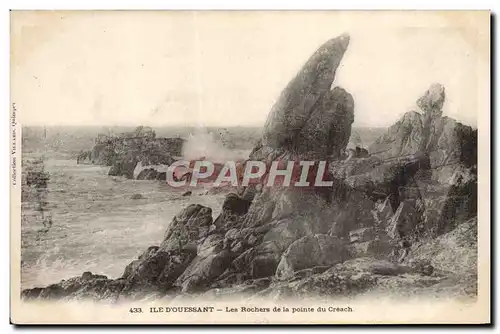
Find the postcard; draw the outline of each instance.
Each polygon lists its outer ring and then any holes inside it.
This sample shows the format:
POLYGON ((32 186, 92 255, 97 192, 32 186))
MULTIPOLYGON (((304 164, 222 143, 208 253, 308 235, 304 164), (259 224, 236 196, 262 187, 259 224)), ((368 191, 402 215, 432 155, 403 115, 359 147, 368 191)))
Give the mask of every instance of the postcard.
POLYGON ((12 10, 11 17, 10 183, 11 187, 11 323, 20 324, 489 324, 490 316, 490 11, 477 11, 76 11, 12 10))

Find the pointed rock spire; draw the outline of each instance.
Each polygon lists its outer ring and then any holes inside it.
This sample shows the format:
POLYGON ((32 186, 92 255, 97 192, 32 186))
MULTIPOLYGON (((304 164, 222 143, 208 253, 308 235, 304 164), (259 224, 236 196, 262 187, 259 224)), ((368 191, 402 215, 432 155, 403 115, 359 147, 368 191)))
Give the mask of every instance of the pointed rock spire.
POLYGON ((283 91, 275 104, 272 108, 264 127, 262 142, 263 146, 268 146, 272 148, 286 148, 290 146, 293 141, 296 134, 301 130, 313 111, 314 107, 322 96, 330 90, 335 77, 335 73, 349 44, 349 37, 346 33, 324 43, 308 60, 302 68, 297 74, 289 83, 283 91))

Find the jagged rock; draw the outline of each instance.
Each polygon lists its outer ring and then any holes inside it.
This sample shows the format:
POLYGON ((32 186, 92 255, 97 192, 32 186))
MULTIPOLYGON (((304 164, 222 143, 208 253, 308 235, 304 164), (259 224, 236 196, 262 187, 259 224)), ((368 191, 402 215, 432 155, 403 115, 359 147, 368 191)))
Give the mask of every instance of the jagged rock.
POLYGON ((448 117, 442 117, 436 124, 436 131, 434 136, 434 140, 430 145, 431 149, 429 154, 431 159, 431 163, 433 167, 438 167, 456 163, 462 163, 467 166, 471 166, 477 163, 477 129, 473 129, 469 126, 464 125, 448 117))
POLYGON ((280 255, 282 251, 276 243, 275 241, 264 241, 255 247, 248 249, 236 258, 231 264, 232 272, 240 273, 244 279, 252 279, 274 276, 277 267, 280 260, 280 255))
POLYGON ((338 239, 325 234, 317 234, 310 236, 306 236, 292 243, 283 254, 276 272, 276 277, 290 277, 296 271, 317 266, 331 266, 335 264, 343 262, 348 259, 350 255, 343 242, 338 239))
POLYGON ((425 262, 429 263, 438 270, 459 275, 467 275, 472 276, 477 275, 477 239, 478 237, 477 216, 466 221, 462 221, 458 226, 451 231, 441 235, 436 238, 428 239, 414 244, 405 261, 408 264, 425 262))
POLYGON ((349 36, 343 35, 328 41, 319 48, 309 59, 295 77, 289 83, 283 91, 275 104, 272 108, 263 130, 262 141, 263 146, 267 146, 276 149, 282 147, 292 148, 296 143, 294 138, 310 117, 317 102, 321 97, 329 91, 333 82, 335 76, 335 72, 346 50, 349 43, 349 36))
POLYGON ((141 254, 140 254, 138 258, 126 266, 125 270, 122 276, 120 277, 127 278, 134 272, 135 272, 140 263, 146 259, 151 257, 158 251, 159 247, 157 246, 150 246, 141 254))
POLYGON ((155 169, 151 168, 146 168, 148 169, 144 169, 137 175, 136 179, 139 180, 156 180, 158 175, 158 173, 155 169))
POLYGON ((197 254, 198 252, 198 256, 205 257, 206 257, 211 254, 217 253, 223 250, 224 238, 222 235, 218 234, 212 234, 205 238, 204 240, 198 247, 197 254))
POLYGON ((365 158, 369 156, 369 151, 367 149, 356 146, 355 151, 355 157, 358 158, 365 158))
POLYGON ((350 231, 349 236, 350 242, 362 242, 369 241, 374 239, 377 233, 373 227, 369 228, 361 228, 356 230, 350 231))
POLYGON ((374 224, 374 220, 372 212, 374 205, 374 201, 368 198, 360 191, 351 191, 343 200, 344 202, 336 206, 335 212, 332 216, 333 220, 332 228, 329 232, 330 235, 335 236, 347 241, 349 237, 350 232, 357 229, 365 227, 372 227, 374 224))
POLYGON ((328 232, 331 227, 332 221, 325 219, 321 219, 321 217, 309 217, 306 215, 301 216, 296 216, 276 221, 272 223, 272 228, 264 234, 263 241, 275 241, 279 248, 282 252, 286 250, 291 243, 305 236, 317 234, 324 234, 328 232))
POLYGON ((416 103, 423 113, 412 111, 407 113, 395 124, 389 128, 386 134, 376 140, 369 148, 371 154, 383 159, 387 159, 406 155, 427 154, 430 158, 430 165, 434 168, 455 163, 463 163, 468 166, 477 164, 477 131, 448 117, 442 117, 442 108, 445 98, 444 87, 435 83, 416 103))
POLYGON ((95 275, 90 272, 85 272, 82 276, 74 277, 67 280, 64 280, 59 283, 50 285, 44 288, 36 288, 23 290, 21 296, 24 299, 40 299, 44 300, 61 299, 71 295, 78 296, 86 295, 88 296, 92 294, 92 292, 96 292, 100 290, 105 290, 107 285, 109 285, 111 281, 105 275, 95 275))
MULTIPOLYGON (((109 175, 114 176, 125 176, 130 179, 134 178, 134 172, 139 162, 144 166, 155 165, 163 165, 168 166, 175 161, 174 156, 180 156, 185 139, 177 138, 157 138, 153 130, 139 126, 134 132, 117 135, 111 135, 99 134, 95 140, 95 144, 92 150, 79 154, 77 158, 77 163, 87 163, 110 166, 109 175), (148 129, 145 131, 140 129, 148 129)), ((135 176, 141 175, 139 179, 144 180, 164 179, 155 168, 146 168, 149 170, 144 172, 138 171, 135 176)))
MULTIPOLYGON (((342 203, 352 203, 357 206, 360 201, 354 197, 351 199, 354 193, 362 193, 362 196, 356 196, 364 202, 365 209, 363 210, 366 224, 370 223, 367 212, 372 210, 378 200, 388 199, 390 205, 393 212, 397 209, 399 205, 406 197, 405 189, 411 186, 414 182, 414 178, 418 171, 429 170, 429 160, 427 156, 408 156, 386 161, 382 161, 376 158, 360 159, 353 159, 347 162, 339 161, 330 165, 330 171, 333 177, 337 180, 332 193, 332 201, 336 201, 342 203)), ((413 200, 420 198, 419 192, 416 194, 410 194, 413 200)))
POLYGON ((226 196, 226 197, 222 207, 223 209, 224 210, 230 213, 238 215, 242 215, 247 213, 251 203, 252 202, 247 200, 240 198, 237 194, 231 193, 226 196))
POLYGON ((240 254, 244 252, 247 247, 247 243, 244 241, 239 241, 232 246, 231 247, 231 252, 235 254, 240 254))
POLYGON ((422 220, 422 210, 419 206, 419 204, 413 201, 403 201, 398 208, 393 216, 390 220, 387 227, 387 233, 390 238, 400 240, 410 240, 415 229, 422 220))
POLYGON ((157 290, 164 292, 171 288, 176 279, 181 275, 196 256, 196 252, 190 249, 164 251, 158 248, 151 248, 151 247, 135 261, 128 265, 122 277, 127 280, 123 292, 127 292, 136 289, 142 290, 146 287, 152 290, 157 290))
POLYGON ((243 226, 249 227, 253 227, 260 226, 266 224, 270 222, 273 215, 274 209, 275 211, 276 200, 272 198, 271 189, 267 188, 261 192, 257 194, 244 218, 243 226))
POLYGON ((383 200, 378 200, 375 204, 374 208, 372 211, 374 222, 375 227, 379 230, 386 225, 387 221, 392 217, 393 213, 393 211, 390 205, 390 199, 391 198, 387 197, 383 200))
POLYGON ((289 280, 291 281, 299 279, 301 279, 313 276, 313 275, 320 274, 324 272, 330 268, 330 266, 316 266, 314 267, 295 271, 289 280))
POLYGON ((186 248, 187 247, 196 249, 198 240, 200 235, 200 228, 205 227, 207 228, 207 232, 213 220, 212 217, 212 209, 198 204, 191 204, 174 217, 165 234, 165 238, 159 247, 164 251, 186 248))
POLYGON ((422 110, 426 112, 435 113, 431 116, 436 117, 442 117, 442 109, 445 99, 445 88, 441 85, 436 83, 431 85, 429 89, 426 91, 424 95, 417 100, 417 106, 422 110))
POLYGON ((251 234, 248 239, 247 241, 249 246, 254 246, 258 243, 260 242, 259 237, 254 234, 251 234))
POLYGON ((377 275, 392 276, 410 273, 415 271, 413 268, 386 260, 382 260, 371 257, 361 257, 346 262, 341 266, 344 270, 349 268, 352 270, 365 271, 377 275))
POLYGON ((223 204, 221 214, 217 218, 213 224, 219 228, 223 226, 227 229, 234 227, 240 226, 242 223, 242 216, 247 213, 252 202, 243 198, 234 193, 229 193, 226 197, 223 204))
POLYGON ((279 263, 279 252, 276 247, 274 243, 270 242, 271 243, 263 243, 259 245, 257 255, 252 258, 250 265, 250 273, 252 278, 257 278, 270 277, 274 274, 279 263))
POLYGON ((181 287, 183 292, 193 292, 201 287, 205 287, 214 279, 221 275, 229 266, 234 256, 230 251, 224 250, 216 254, 211 254, 206 257, 199 256, 194 259, 178 279, 175 284, 181 287))
POLYGON ((116 161, 111 167, 107 175, 114 176, 124 176, 129 179, 133 179, 133 173, 136 167, 138 160, 136 156, 132 153, 128 153, 122 158, 116 161))
POLYGON ((385 259, 389 258, 392 253, 397 246, 397 244, 392 243, 386 238, 381 237, 376 239, 354 243, 348 246, 349 251, 353 257, 372 257, 378 259, 385 259))
POLYGON ((425 209, 422 226, 427 236, 434 237, 450 231, 456 227, 456 222, 469 219, 477 215, 477 175, 468 170, 459 168, 452 174, 444 171, 440 173, 447 182, 424 180, 426 179, 418 178, 416 180, 423 194, 425 209))
POLYGON ((283 252, 295 241, 301 238, 309 233, 314 232, 308 227, 310 226, 314 229, 315 225, 305 220, 293 219, 289 219, 289 218, 276 221, 267 233, 265 233, 262 239, 263 242, 267 242, 271 241, 275 242, 281 252, 283 252))
POLYGON ((351 95, 343 89, 339 87, 335 87, 332 91, 328 91, 320 100, 308 120, 298 134, 296 141, 298 146, 296 152, 305 159, 316 160, 320 160, 330 156, 330 159, 337 159, 348 143, 350 135, 351 125, 354 121, 354 101, 351 95))

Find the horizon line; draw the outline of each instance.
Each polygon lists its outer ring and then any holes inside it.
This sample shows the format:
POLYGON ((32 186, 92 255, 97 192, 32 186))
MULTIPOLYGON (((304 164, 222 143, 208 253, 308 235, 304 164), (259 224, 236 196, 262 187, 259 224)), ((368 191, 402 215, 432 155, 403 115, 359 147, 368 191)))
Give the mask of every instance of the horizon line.
MULTIPOLYGON (((142 123, 130 124, 29 124, 23 123, 25 124, 19 124, 23 127, 131 127, 135 127, 142 126, 154 128, 176 127, 197 128, 220 127, 236 128, 235 127, 262 128, 263 128, 265 124, 259 124, 237 125, 213 124, 209 124, 200 126, 199 124, 179 124, 157 125, 151 125, 142 123)), ((379 125, 365 125, 361 124, 359 125, 353 125, 352 128, 386 128, 393 125, 393 124, 387 126, 379 125)))

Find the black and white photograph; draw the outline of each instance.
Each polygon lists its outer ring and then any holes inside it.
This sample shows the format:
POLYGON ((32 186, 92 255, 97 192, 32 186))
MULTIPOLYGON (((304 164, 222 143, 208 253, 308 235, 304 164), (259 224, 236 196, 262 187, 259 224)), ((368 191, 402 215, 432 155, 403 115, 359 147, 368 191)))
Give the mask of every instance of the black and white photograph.
POLYGON ((485 323, 489 321, 490 253, 490 15, 489 11, 125 11, 71 11, 13 10, 10 14, 11 62, 10 122, 11 250, 11 320, 15 324, 74 323, 127 324, 242 324, 485 323))

